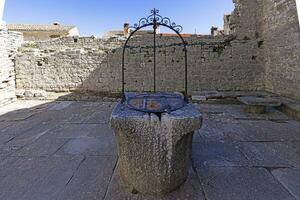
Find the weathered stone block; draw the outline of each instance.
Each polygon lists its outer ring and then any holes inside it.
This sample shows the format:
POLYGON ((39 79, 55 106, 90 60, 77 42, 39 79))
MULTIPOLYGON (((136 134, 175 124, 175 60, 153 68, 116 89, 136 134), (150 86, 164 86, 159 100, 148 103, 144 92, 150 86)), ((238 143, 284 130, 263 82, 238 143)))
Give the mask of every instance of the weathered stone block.
POLYGON ((178 188, 187 178, 188 172, 190 165, 192 141, 194 131, 200 128, 202 121, 202 117, 200 113, 192 104, 188 104, 181 109, 168 113, 164 113, 160 115, 146 113, 130 109, 125 105, 118 103, 111 115, 111 126, 114 130, 118 141, 119 167, 120 176, 124 183, 133 191, 137 191, 143 194, 158 195, 164 195, 178 188))
POLYGON ((260 114, 266 113, 266 108, 267 106, 272 107, 277 107, 281 106, 281 102, 278 101, 278 100, 270 98, 258 97, 251 96, 247 96, 243 97, 239 97, 237 98, 240 102, 246 104, 245 111, 249 113, 260 114))

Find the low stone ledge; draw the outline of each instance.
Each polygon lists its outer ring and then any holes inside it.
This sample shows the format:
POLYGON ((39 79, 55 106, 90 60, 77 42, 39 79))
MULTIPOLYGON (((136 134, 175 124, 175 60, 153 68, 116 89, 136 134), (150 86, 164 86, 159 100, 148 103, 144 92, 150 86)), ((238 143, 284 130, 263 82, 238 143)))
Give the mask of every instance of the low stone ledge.
POLYGON ((238 97, 237 99, 242 103, 246 105, 245 110, 245 111, 249 113, 260 114, 266 113, 266 107, 279 107, 283 104, 281 102, 276 99, 268 97, 261 97, 249 96, 246 96, 242 97, 238 97))
POLYGON ((284 97, 280 97, 282 98, 278 98, 282 101, 281 111, 288 115, 289 116, 297 120, 300 120, 300 102, 295 100, 292 100, 284 97))

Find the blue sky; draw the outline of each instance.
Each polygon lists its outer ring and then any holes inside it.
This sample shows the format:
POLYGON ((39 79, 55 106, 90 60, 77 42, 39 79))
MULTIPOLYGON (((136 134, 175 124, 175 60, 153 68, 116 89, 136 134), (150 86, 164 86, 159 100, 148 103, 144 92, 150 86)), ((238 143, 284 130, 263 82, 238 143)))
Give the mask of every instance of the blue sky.
POLYGON ((99 36, 110 30, 120 30, 125 22, 134 23, 140 18, 148 15, 151 9, 155 7, 159 9, 161 15, 170 17, 175 22, 182 25, 184 29, 184 33, 198 33, 209 33, 211 25, 218 26, 223 26, 223 13, 230 13, 233 9, 233 5, 232 0, 6 0, 4 19, 7 23, 47 24, 57 21, 66 25, 75 25, 79 28, 81 35, 89 36, 94 35, 99 36))

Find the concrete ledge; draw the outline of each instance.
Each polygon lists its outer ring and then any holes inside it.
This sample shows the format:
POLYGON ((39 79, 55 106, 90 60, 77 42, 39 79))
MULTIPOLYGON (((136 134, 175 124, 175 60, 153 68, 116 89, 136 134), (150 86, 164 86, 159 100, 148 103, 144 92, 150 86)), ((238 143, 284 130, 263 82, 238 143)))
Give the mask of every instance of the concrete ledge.
POLYGON ((288 115, 297 120, 300 120, 300 102, 298 101, 293 100, 286 98, 282 98, 284 97, 280 98, 283 103, 281 107, 281 111, 288 115))
POLYGON ((242 97, 238 97, 237 99, 242 103, 246 105, 245 110, 245 111, 249 113, 260 114, 266 113, 266 107, 278 107, 282 105, 282 104, 279 100, 268 97, 261 97, 249 96, 246 96, 242 97))

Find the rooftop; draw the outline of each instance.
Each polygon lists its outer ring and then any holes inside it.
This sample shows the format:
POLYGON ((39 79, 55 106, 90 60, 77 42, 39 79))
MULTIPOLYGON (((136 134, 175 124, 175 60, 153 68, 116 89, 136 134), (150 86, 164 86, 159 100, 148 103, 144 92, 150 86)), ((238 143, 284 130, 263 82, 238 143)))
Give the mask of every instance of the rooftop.
MULTIPOLYGON (((118 158, 114 134, 109 127, 109 117, 115 103, 111 102, 35 101, 18 101, 0 109, 0 199, 75 199, 111 199, 115 200, 128 199, 161 199, 146 197, 129 193, 119 183, 116 168, 118 158)), ((299 187, 300 179, 300 122, 295 120, 278 110, 272 109, 266 115, 248 114, 243 111, 244 105, 233 103, 200 103, 196 105, 202 111, 204 119, 203 126, 194 136, 193 151, 193 166, 190 171, 189 179, 179 190, 162 199, 207 199, 211 200, 242 199, 269 199, 275 200, 290 199, 300 199, 299 187)))

